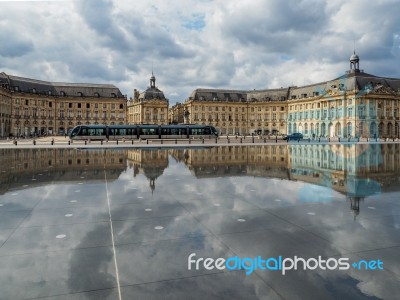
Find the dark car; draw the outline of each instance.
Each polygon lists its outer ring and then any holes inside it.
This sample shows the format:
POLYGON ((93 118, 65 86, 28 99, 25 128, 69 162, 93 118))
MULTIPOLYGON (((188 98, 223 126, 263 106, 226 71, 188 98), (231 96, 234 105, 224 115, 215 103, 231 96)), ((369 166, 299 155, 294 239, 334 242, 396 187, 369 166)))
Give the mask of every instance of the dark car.
POLYGON ((298 133, 293 133, 284 137, 284 140, 302 140, 304 136, 302 135, 304 134, 298 133))

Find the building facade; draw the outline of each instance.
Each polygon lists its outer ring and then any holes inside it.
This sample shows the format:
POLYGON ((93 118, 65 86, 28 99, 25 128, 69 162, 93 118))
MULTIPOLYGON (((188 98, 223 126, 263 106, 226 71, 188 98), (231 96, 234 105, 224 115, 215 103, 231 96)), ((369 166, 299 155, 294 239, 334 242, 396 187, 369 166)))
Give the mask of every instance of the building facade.
POLYGON ((350 58, 350 70, 340 77, 333 80, 300 87, 294 86, 286 88, 246 91, 240 90, 196 89, 184 103, 188 116, 188 123, 211 124, 220 130, 220 134, 289 134, 297 132, 303 133, 305 137, 334 137, 338 138, 357 137, 400 137, 399 123, 400 95, 400 79, 384 78, 368 74, 359 68, 359 56, 354 53, 350 58))
POLYGON ((11 132, 12 110, 12 99, 10 90, 8 89, 6 84, 2 82, 0 84, 0 138, 8 137, 9 136, 11 132))
POLYGON ((168 111, 169 101, 165 97, 163 92, 157 88, 155 84, 156 80, 155 76, 152 74, 150 81, 150 85, 144 92, 140 93, 135 89, 133 97, 128 101, 127 112, 127 120, 129 124, 157 124, 159 125, 168 124, 168 111))
POLYGON ((107 125, 122 124, 126 123, 126 96, 122 95, 119 89, 113 85, 107 84, 56 83, 49 82, 25 78, 0 73, 1 95, 1 102, 5 101, 9 103, 3 107, 7 110, 11 110, 11 117, 7 120, 8 113, 3 113, 5 114, 3 137, 8 136, 21 137, 46 135, 65 134, 75 126, 83 124, 103 124, 107 125))
POLYGON ((169 107, 168 114, 168 118, 169 124, 180 124, 185 122, 184 118, 185 106, 181 103, 178 102, 170 108, 169 107))
POLYGON ((399 115, 400 79, 383 78, 368 74, 359 69, 359 57, 354 53, 350 59, 350 69, 345 75, 333 80, 308 86, 291 88, 288 103, 288 133, 300 132, 309 137, 315 136, 336 137, 399 137, 399 115))
POLYGON ((221 134, 237 134, 241 135, 250 134, 273 134, 286 133, 287 103, 288 89, 276 89, 256 91, 222 90, 210 89, 196 89, 185 102, 185 110, 188 111, 188 123, 210 124, 219 129, 221 134))
POLYGON ((132 98, 128 101, 115 85, 101 84, 55 83, 19 77, 0 73, 0 137, 64 134, 77 125, 84 124, 171 124, 186 123, 211 125, 217 128, 222 135, 247 135, 252 134, 269 135, 288 134, 300 132, 307 138, 322 137, 346 138, 351 137, 400 137, 400 79, 379 77, 366 73, 360 69, 360 57, 354 53, 350 58, 350 69, 344 75, 332 80, 305 86, 294 86, 276 89, 254 90, 195 89, 183 103, 178 103, 169 109, 169 102, 162 91, 156 86, 156 77, 152 74, 149 87, 141 93, 135 89, 132 98))

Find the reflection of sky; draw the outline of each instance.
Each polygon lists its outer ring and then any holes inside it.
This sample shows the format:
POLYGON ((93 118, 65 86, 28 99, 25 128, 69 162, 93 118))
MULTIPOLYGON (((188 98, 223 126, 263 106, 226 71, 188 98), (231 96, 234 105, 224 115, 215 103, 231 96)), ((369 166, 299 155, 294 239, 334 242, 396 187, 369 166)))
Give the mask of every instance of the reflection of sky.
POLYGON ((141 294, 145 298, 154 295, 154 289, 173 295, 192 295, 195 300, 209 296, 220 299, 243 295, 239 290, 245 289, 250 298, 259 299, 266 295, 279 299, 278 294, 287 299, 298 297, 306 299, 364 298, 373 297, 388 299, 399 292, 399 255, 389 249, 400 249, 398 192, 376 194, 366 193, 364 199, 360 201, 360 213, 355 220, 345 194, 330 188, 329 184, 297 181, 259 176, 233 175, 196 178, 183 162, 178 162, 170 156, 167 167, 159 171, 153 191, 143 169, 134 176, 134 169, 122 167, 118 176, 100 168, 96 170, 95 180, 91 180, 89 169, 73 180, 16 188, 0 196, 0 259, 0 284, 7 287, 5 295, 9 298, 41 297, 72 293, 82 293, 82 298, 95 299, 102 288, 104 298, 115 296, 116 279, 107 201, 109 197, 120 282, 124 296, 141 294), (257 256, 292 256, 315 257, 342 256, 357 259, 368 257, 385 261, 385 271, 378 272, 342 271, 306 271, 292 272, 283 278, 279 273, 259 271, 249 277, 243 276, 242 272, 221 272, 202 270, 197 273, 187 270, 187 256, 195 251, 198 257, 257 256), (208 290, 213 281, 214 291, 208 290), (228 297, 226 291, 236 292, 228 297), (65 234, 65 239, 54 238, 65 234))

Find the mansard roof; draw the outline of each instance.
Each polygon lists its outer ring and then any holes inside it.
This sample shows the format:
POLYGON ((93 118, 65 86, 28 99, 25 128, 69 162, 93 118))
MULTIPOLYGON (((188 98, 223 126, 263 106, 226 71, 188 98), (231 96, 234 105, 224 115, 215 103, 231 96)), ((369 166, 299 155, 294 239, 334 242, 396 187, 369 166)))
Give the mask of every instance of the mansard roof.
POLYGON ((163 92, 159 89, 156 86, 156 79, 152 71, 152 75, 150 78, 150 86, 143 92, 139 94, 139 101, 143 101, 145 102, 151 100, 149 101, 156 100, 160 101, 159 100, 163 101, 168 102, 168 101, 165 97, 163 92))
POLYGON ((111 84, 74 83, 56 82, 51 82, 27 78, 10 75, 4 73, 0 73, 0 84, 7 84, 9 89, 17 92, 41 94, 56 96, 83 97, 81 96, 90 97, 110 97, 119 98, 124 97, 120 90, 115 86, 111 84))
POLYGON ((189 100, 200 101, 223 101, 238 102, 242 102, 247 100, 247 91, 241 90, 235 90, 213 89, 204 89, 201 88, 194 90, 189 98, 189 100))
POLYGON ((163 92, 156 87, 148 87, 144 92, 140 93, 139 98, 139 100, 145 100, 143 101, 156 99, 163 100, 167 100, 165 97, 163 92))
POLYGON ((299 87, 292 87, 290 91, 290 95, 289 99, 296 99, 335 93, 354 92, 364 94, 382 91, 383 87, 386 92, 390 91, 394 93, 400 92, 400 79, 388 78, 380 77, 366 73, 362 72, 349 72, 333 80, 299 87))

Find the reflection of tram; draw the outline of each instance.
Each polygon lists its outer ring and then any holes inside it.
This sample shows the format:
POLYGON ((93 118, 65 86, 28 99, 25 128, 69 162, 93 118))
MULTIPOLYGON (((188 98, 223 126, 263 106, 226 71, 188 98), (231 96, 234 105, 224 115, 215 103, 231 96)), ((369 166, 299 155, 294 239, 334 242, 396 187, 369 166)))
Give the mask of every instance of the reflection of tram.
POLYGON ((175 139, 198 138, 215 137, 219 135, 213 126, 203 125, 112 125, 108 126, 104 125, 79 125, 74 128, 69 135, 71 139, 89 140, 103 140, 107 139, 111 140, 124 139, 175 139))

